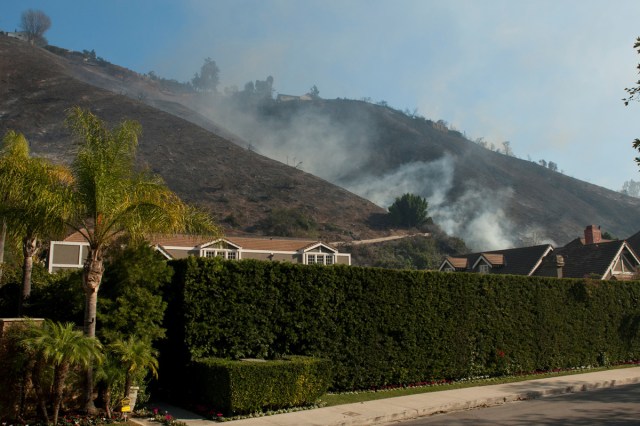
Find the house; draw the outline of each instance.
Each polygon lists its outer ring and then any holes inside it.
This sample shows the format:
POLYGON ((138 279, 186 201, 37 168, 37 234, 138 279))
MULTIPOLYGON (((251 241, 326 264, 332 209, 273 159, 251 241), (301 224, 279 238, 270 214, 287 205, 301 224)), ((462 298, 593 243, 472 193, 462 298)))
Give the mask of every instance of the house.
POLYGON ((631 280, 636 278, 640 265, 640 259, 628 240, 606 240, 602 238, 600 228, 590 224, 585 230, 583 238, 578 238, 559 248, 554 251, 555 258, 547 258, 536 274, 538 276, 550 276, 562 278, 582 278, 591 277, 603 280, 631 280))
MULTIPOLYGON (((350 253, 342 253, 332 246, 317 240, 312 240, 260 237, 242 237, 228 236, 212 239, 183 235, 155 236, 150 243, 155 249, 168 259, 178 259, 187 257, 191 255, 203 257, 218 257, 229 260, 251 259, 277 261, 284 261, 303 264, 318 264, 327 265, 340 264, 351 265, 351 257, 350 253)), ((88 244, 79 233, 75 233, 61 241, 52 241, 50 245, 48 261, 49 272, 55 272, 60 270, 81 268, 88 253, 88 244)))
POLYGON ((300 101, 309 101, 313 100, 313 97, 309 94, 300 95, 296 95, 278 94, 276 98, 277 103, 278 102, 300 101))
POLYGON ((27 32, 23 31, 16 31, 12 32, 8 32, 5 34, 9 37, 18 39, 25 42, 29 41, 29 37, 27 32))
POLYGON ((501 274, 524 275, 530 276, 535 273, 545 257, 553 251, 553 247, 548 244, 535 246, 482 252, 452 257, 446 257, 440 265, 439 270, 449 272, 471 272, 501 274))
POLYGON ((636 278, 640 267, 640 258, 637 254, 640 247, 640 232, 625 240, 603 240, 600 228, 594 225, 590 225, 585 228, 583 237, 577 238, 566 245, 555 249, 550 245, 545 245, 484 252, 445 258, 438 270, 452 272, 456 271, 566 278, 575 278, 596 277, 602 280, 630 280, 636 278))

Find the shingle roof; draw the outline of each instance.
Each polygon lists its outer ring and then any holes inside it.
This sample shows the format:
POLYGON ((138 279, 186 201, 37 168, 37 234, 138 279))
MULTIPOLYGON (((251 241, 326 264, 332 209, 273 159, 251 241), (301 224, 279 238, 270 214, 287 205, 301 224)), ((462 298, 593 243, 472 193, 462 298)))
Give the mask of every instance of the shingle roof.
POLYGON ((627 242, 636 254, 640 254, 640 231, 626 239, 627 242))
POLYGON ((616 257, 626 242, 621 240, 584 245, 585 244, 576 244, 574 240, 566 246, 556 249, 554 254, 563 256, 564 261, 564 265, 562 273, 564 278, 583 278, 593 274, 601 276, 605 274, 608 268, 616 257))
POLYGON ((446 261, 452 266, 457 269, 466 269, 468 260, 466 258, 454 257, 446 257, 445 260, 446 261))
POLYGON ((552 246, 548 244, 534 246, 474 253, 447 258, 452 265, 451 259, 455 259, 460 264, 465 261, 465 267, 469 268, 474 265, 481 255, 495 267, 491 269, 491 273, 501 274, 522 275, 527 275, 531 274, 547 253, 553 250, 552 246))
POLYGON ((482 257, 483 257, 493 266, 503 266, 504 264, 504 254, 500 253, 482 253, 482 257))

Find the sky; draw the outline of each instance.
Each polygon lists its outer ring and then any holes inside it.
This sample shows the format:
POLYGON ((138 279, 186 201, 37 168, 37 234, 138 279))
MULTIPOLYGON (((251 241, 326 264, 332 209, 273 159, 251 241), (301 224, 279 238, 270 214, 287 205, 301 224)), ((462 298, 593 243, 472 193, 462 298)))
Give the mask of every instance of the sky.
POLYGON ((408 109, 434 121, 443 120, 472 140, 481 138, 498 146, 508 140, 516 156, 524 159, 553 161, 567 175, 618 191, 626 180, 640 181, 639 167, 632 161, 637 154, 630 144, 640 136, 640 102, 624 106, 625 89, 637 82, 640 56, 632 47, 640 32, 640 0, 223 0, 0 0, 0 30, 11 31, 19 28, 21 13, 28 9, 42 10, 51 18, 52 26, 45 36, 52 45, 78 51, 91 50, 108 61, 144 74, 151 71, 164 78, 189 81, 208 56, 220 67, 220 88, 231 86, 243 87, 246 82, 273 76, 275 93, 304 94, 315 84, 323 98, 369 99, 402 110, 408 109))

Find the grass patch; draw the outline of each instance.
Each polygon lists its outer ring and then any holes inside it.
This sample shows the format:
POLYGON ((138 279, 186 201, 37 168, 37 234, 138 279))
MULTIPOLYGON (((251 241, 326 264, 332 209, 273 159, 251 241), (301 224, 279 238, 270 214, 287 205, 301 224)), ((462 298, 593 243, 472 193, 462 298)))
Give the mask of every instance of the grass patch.
POLYGON ((376 400, 418 394, 473 387, 512 383, 517 382, 563 376, 567 376, 621 368, 637 367, 637 365, 621 365, 608 368, 604 367, 540 373, 512 376, 507 376, 476 379, 440 384, 392 389, 388 390, 366 391, 331 394, 326 394, 321 397, 321 406, 332 406, 376 400))

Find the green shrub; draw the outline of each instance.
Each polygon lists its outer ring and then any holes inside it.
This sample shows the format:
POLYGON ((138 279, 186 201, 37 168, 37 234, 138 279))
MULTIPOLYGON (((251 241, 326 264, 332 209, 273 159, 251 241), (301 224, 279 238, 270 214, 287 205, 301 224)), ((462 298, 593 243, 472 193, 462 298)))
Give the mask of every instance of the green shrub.
POLYGON ((356 390, 442 379, 458 379, 482 375, 495 375, 602 364, 604 352, 608 363, 617 363, 640 359, 640 283, 558 279, 515 276, 379 269, 337 265, 331 267, 251 260, 223 261, 216 259, 191 258, 173 263, 176 273, 171 287, 169 335, 173 351, 183 360, 210 357, 233 358, 272 358, 294 354, 330 359, 334 370, 333 390, 356 390))
POLYGON ((303 357, 292 357, 286 359, 267 361, 256 360, 236 361, 208 358, 194 362, 191 372, 195 382, 193 386, 197 391, 199 403, 214 407, 227 415, 246 414, 267 409, 271 410, 309 405, 314 402, 329 389, 331 378, 330 361, 303 357))

